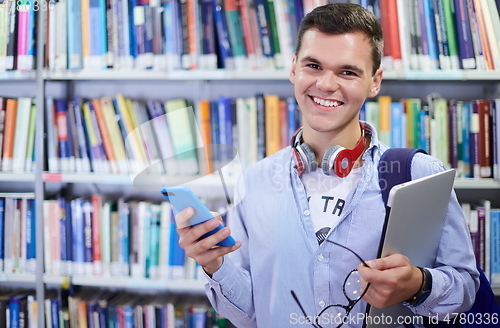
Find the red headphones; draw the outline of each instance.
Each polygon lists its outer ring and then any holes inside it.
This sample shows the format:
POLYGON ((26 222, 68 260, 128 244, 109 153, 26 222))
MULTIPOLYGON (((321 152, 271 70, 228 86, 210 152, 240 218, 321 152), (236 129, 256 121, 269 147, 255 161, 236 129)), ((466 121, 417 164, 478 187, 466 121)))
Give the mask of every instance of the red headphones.
MULTIPOLYGON (((349 175, 356 161, 363 152, 365 148, 365 128, 360 122, 361 128, 361 136, 357 143, 353 149, 347 149, 339 145, 331 146, 325 153, 322 160, 321 167, 323 171, 326 175, 336 174, 339 177, 343 178, 349 175)), ((292 137, 291 142, 292 154, 295 162, 295 166, 300 176, 304 173, 315 171, 318 166, 314 152, 309 144, 303 142, 302 137, 303 128, 301 126, 292 137)))

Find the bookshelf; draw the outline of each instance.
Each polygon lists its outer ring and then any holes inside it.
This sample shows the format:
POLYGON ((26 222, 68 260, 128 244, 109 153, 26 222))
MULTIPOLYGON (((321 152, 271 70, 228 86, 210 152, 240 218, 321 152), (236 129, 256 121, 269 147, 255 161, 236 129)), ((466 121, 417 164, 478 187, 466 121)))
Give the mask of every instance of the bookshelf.
MULTIPOLYGON (((75 94, 88 98, 108 96, 121 92, 132 98, 153 98, 159 95, 166 96, 165 91, 176 96, 196 100, 207 98, 215 99, 221 93, 244 97, 270 91, 284 97, 293 95, 293 88, 288 79, 288 70, 181 70, 168 72, 144 70, 105 70, 51 71, 43 68, 43 60, 40 55, 37 59, 37 70, 28 72, 16 71, 0 73, 0 84, 3 94, 9 96, 36 96, 37 102, 36 173, 10 173, 0 172, 0 181, 20 189, 35 191, 37 202, 36 214, 39 219, 43 217, 42 203, 46 195, 68 187, 74 195, 84 195, 93 192, 113 193, 118 191, 124 195, 145 194, 134 188, 128 175, 57 173, 44 172, 44 115, 46 97, 70 97, 75 94)), ((385 71, 381 94, 390 94, 396 97, 419 97, 423 99, 432 92, 437 91, 450 98, 458 94, 466 100, 497 92, 500 86, 500 71, 453 70, 385 71)), ((119 289, 142 290, 203 295, 203 282, 186 280, 171 281, 117 277, 101 278, 74 276, 70 279, 74 285, 119 289)), ((454 182, 459 199, 469 201, 485 198, 491 199, 494 206, 500 207, 500 182, 489 179, 471 179, 459 178, 454 182)), ((0 283, 28 284, 37 288, 37 298, 44 299, 46 286, 61 286, 65 277, 47 275, 43 270, 43 253, 37 257, 37 274, 0 274, 0 283)), ((214 187, 219 182, 215 179, 200 179, 193 189, 200 197, 223 196, 214 192, 214 187)), ((43 302, 39 302, 38 322, 40 328, 45 324, 43 302)), ((37 36, 39 54, 43 52, 44 32, 40 29, 37 36)), ((37 229, 37 249, 43 250, 43 231, 37 229)), ((39 23, 44 22, 46 13, 40 11, 38 15, 39 23)), ((235 180, 227 180, 227 185, 230 190, 234 188, 235 180)), ((161 197, 150 192, 146 197, 157 200, 161 197)), ((168 182, 174 185, 180 181, 169 177, 168 182)), ((495 293, 500 296, 500 286, 495 286, 495 293)), ((149 181, 153 187, 157 181, 149 181)))

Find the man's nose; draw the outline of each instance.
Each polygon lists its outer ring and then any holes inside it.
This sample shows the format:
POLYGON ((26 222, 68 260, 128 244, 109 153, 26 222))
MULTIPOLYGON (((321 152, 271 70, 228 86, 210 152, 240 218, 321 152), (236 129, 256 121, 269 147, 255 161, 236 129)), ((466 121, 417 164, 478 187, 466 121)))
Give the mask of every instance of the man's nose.
POLYGON ((317 87, 321 90, 327 92, 332 92, 336 91, 339 87, 340 86, 338 78, 334 72, 328 71, 324 71, 322 75, 318 77, 317 83, 317 87))

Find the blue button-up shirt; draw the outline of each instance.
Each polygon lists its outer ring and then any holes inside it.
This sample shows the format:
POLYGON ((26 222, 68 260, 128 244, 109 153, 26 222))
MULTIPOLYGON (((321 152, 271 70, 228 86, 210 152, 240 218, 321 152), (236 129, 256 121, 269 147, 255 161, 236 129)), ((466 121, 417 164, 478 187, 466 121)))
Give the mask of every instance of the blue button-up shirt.
MULTIPOLYGON (((312 327, 308 322, 330 304, 349 304, 343 293, 343 282, 348 273, 359 265, 359 260, 350 252, 328 242, 318 243, 311 218, 305 189, 293 165, 290 146, 260 161, 246 170, 236 189, 236 197, 241 200, 231 213, 230 224, 233 236, 242 242, 242 248, 224 257, 223 265, 211 277, 207 277, 206 291, 210 301, 218 313, 228 318, 238 327, 255 327, 268 328, 304 326, 312 327), (291 294, 291 289, 295 292, 309 318, 304 316, 291 294)), ((466 311, 471 307, 478 285, 478 277, 468 229, 460 206, 453 191, 450 201, 435 266, 431 271, 433 280, 431 294, 424 303, 417 307, 411 307, 414 313, 426 316, 437 316, 442 320, 446 313, 466 311)), ((359 183, 349 194, 338 225, 326 237, 353 250, 365 260, 376 259, 385 213, 379 185, 377 168, 381 155, 388 147, 379 142, 374 130, 370 146, 363 156, 362 177, 359 183)), ((411 167, 413 180, 445 169, 440 161, 430 156, 418 153, 414 158, 411 167)), ((362 320, 352 319, 365 313, 367 303, 362 300, 356 304, 349 317, 353 320, 342 327, 361 327, 362 320)), ((327 323, 324 327, 333 327, 327 323)))

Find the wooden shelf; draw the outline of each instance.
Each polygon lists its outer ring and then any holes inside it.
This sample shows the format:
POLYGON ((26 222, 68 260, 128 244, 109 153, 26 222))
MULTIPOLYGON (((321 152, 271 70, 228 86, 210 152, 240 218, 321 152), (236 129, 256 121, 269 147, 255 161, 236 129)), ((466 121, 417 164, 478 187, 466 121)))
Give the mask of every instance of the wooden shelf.
MULTIPOLYGON (((73 285, 96 287, 101 287, 125 289, 147 290, 164 291, 179 293, 204 294, 204 288, 205 280, 162 280, 146 279, 127 277, 106 277, 106 278, 82 276, 74 276, 69 279, 73 285)), ((45 275, 44 280, 46 284, 61 285, 66 277, 45 275)))
MULTIPOLYGON (((44 78, 47 80, 156 80, 173 80, 194 81, 207 80, 211 81, 222 80, 289 80, 289 69, 277 70, 260 70, 248 71, 226 70, 221 69, 215 70, 183 70, 169 71, 137 70, 110 70, 54 71, 44 71, 44 78)), ((470 70, 430 70, 426 71, 384 71, 384 80, 427 81, 433 81, 437 80, 448 81, 496 81, 500 80, 500 71, 470 70)))

